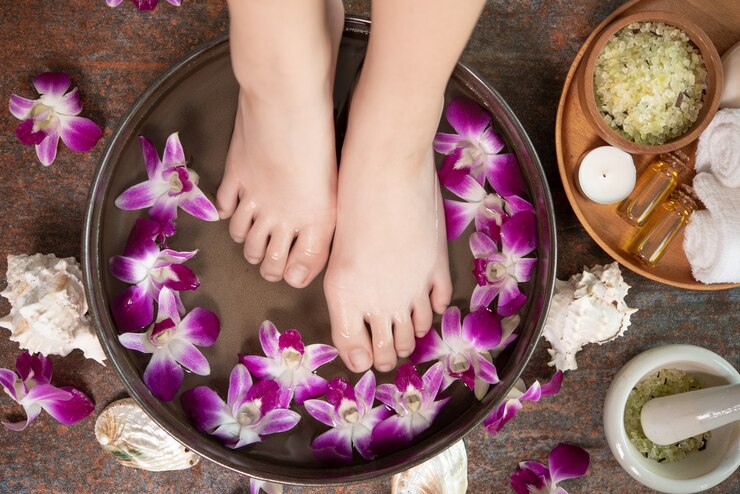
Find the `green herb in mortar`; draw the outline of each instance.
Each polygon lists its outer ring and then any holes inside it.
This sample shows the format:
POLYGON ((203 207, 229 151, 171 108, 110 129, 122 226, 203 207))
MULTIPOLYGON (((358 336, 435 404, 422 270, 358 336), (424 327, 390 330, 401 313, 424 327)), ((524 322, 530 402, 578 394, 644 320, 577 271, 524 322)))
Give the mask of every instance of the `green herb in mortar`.
POLYGON ((711 434, 709 432, 686 439, 671 445, 660 446, 654 443, 646 437, 641 425, 640 417, 643 406, 651 399, 701 389, 702 387, 693 377, 682 371, 674 369, 663 369, 639 382, 629 395, 626 403, 624 417, 624 426, 630 440, 640 453, 646 457, 660 462, 672 462, 684 459, 689 452, 703 450, 711 434))

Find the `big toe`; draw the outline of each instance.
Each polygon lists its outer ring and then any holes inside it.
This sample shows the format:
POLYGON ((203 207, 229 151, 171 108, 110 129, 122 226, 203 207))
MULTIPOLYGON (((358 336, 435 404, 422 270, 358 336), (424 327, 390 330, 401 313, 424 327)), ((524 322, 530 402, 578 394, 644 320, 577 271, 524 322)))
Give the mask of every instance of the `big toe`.
POLYGON ((226 219, 231 217, 237 207, 239 191, 239 186, 238 181, 231 177, 226 172, 216 195, 216 206, 220 219, 226 219))
POLYGON ((453 289, 450 276, 449 270, 444 270, 437 275, 434 280, 430 296, 430 301, 434 312, 441 314, 446 310, 450 303, 453 289))
POLYGON ((360 373, 367 371, 372 366, 373 360, 370 339, 361 314, 359 312, 351 316, 341 307, 336 307, 329 301, 329 308, 333 343, 339 352, 340 357, 348 368, 353 372, 360 373))
POLYGON ((297 239, 290 252, 283 277, 288 284, 296 288, 302 288, 311 283, 322 270, 328 259, 333 229, 327 226, 322 228, 310 228, 300 231, 297 239))

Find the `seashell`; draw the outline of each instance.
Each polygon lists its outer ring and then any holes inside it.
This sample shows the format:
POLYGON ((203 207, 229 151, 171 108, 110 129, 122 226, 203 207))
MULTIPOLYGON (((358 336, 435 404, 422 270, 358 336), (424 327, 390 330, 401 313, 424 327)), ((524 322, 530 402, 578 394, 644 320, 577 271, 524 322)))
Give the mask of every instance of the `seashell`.
POLYGON ((102 364, 105 359, 104 353, 90 323, 80 267, 74 257, 60 259, 53 255, 36 254, 32 256, 24 255, 8 255, 7 287, 0 295, 8 299, 11 305, 11 312, 0 320, 0 326, 11 330, 10 340, 18 342, 21 348, 47 356, 51 354, 65 356, 75 349, 83 350, 85 357, 94 359, 102 364))
POLYGON ((624 334, 631 323, 630 318, 638 309, 628 307, 624 300, 630 287, 623 280, 618 262, 602 266, 596 265, 589 269, 585 267, 582 273, 572 276, 568 281, 556 280, 555 291, 542 335, 553 347, 547 350, 552 359, 549 365, 563 371, 577 369, 576 354, 585 344, 592 343, 603 344, 624 334))
POLYGON ((391 494, 464 494, 467 490, 468 483, 467 476, 467 456, 464 444, 462 440, 456 443, 448 449, 431 459, 417 466, 393 476, 391 483, 391 494))
POLYGON ((111 403, 101 413, 95 422, 95 434, 98 441, 116 460, 126 466, 152 471, 184 470, 198 463, 199 457, 173 438, 152 420, 132 398, 126 398, 111 403))

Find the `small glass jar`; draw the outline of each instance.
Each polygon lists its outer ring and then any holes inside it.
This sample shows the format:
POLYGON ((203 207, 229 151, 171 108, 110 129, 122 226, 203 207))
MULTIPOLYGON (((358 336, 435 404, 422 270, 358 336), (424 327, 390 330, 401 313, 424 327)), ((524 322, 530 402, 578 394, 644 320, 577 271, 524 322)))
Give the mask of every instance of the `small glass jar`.
POLYGON ((630 248, 631 253, 644 264, 650 267, 654 267, 662 257, 670 243, 689 221, 689 217, 697 208, 696 198, 690 186, 680 185, 663 204, 659 206, 646 225, 638 234, 630 248))
POLYGON ((667 199, 678 183, 678 177, 686 171, 689 158, 686 154, 678 150, 673 152, 659 155, 658 159, 651 163, 649 167, 641 174, 633 191, 619 206, 618 213, 623 219, 634 226, 640 227, 645 224, 654 210, 667 199))

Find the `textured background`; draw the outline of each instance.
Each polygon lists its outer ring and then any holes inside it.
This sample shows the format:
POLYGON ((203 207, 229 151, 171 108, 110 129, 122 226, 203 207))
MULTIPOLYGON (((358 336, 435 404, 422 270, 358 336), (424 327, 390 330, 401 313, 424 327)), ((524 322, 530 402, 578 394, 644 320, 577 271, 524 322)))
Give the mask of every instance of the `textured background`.
MULTIPOLYGON (((89 154, 79 155, 62 148, 53 166, 43 169, 31 148, 20 145, 12 134, 17 122, 7 111, 0 118, 0 273, 6 272, 6 254, 53 252, 60 256, 79 256, 84 207, 89 184, 108 137, 137 97, 161 72, 197 46, 227 31, 227 9, 224 0, 185 0, 179 9, 162 1, 154 13, 138 13, 128 1, 112 10, 101 0, 52 1, 46 0, 0 1, 0 99, 7 101, 11 93, 32 96, 31 76, 47 70, 66 70, 81 91, 85 115, 104 127, 104 138, 89 154)), ((479 427, 468 436, 470 493, 509 493, 508 479, 518 460, 531 459, 545 461, 548 450, 561 441, 579 444, 591 453, 592 463, 587 477, 565 483, 569 492, 651 492, 633 480, 616 463, 605 442, 600 411, 608 385, 618 369, 632 357, 649 348, 668 343, 699 344, 728 358, 737 367, 740 362, 739 319, 740 291, 693 292, 670 288, 625 272, 625 280, 633 286, 627 302, 640 309, 625 337, 606 346, 588 346, 579 356, 579 370, 567 374, 561 394, 528 407, 494 439, 479 427)), ((586 265, 611 261, 587 235, 570 209, 558 177, 554 146, 554 123, 559 96, 568 68, 579 47, 600 21, 623 2, 616 0, 490 0, 462 58, 491 82, 509 103, 534 142, 550 181, 556 208, 559 241, 558 276, 565 279, 586 265)), ((18 434, 0 427, 0 493, 43 493, 214 492, 234 494, 248 490, 245 478, 206 461, 185 472, 154 473, 122 468, 98 447, 93 435, 94 415, 74 427, 61 426, 44 414, 27 430, 18 434)), ((75 352, 64 359, 53 357, 56 385, 76 385, 94 398, 98 412, 108 403, 124 395, 124 388, 111 368, 104 368, 75 352)), ((388 493, 388 479, 369 484, 332 489, 290 487, 289 493, 388 493)), ((527 382, 549 374, 544 341, 523 376, 527 382)), ((0 329, 0 367, 13 368, 18 349, 0 329)), ((369 17, 369 2, 345 1, 348 14, 369 17)), ((740 476, 736 475, 710 492, 719 493, 740 492, 740 476)), ((0 418, 13 417, 19 409, 9 398, 0 396, 0 418)), ((6 299, 0 300, 0 315, 10 311, 6 299)))

